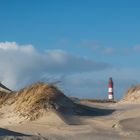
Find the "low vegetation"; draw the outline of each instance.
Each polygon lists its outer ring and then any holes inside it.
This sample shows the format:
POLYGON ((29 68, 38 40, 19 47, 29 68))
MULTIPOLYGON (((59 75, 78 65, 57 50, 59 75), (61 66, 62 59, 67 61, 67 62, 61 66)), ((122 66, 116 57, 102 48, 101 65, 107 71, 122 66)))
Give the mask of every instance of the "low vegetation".
POLYGON ((19 115, 19 116, 24 117, 31 120, 34 120, 38 118, 43 115, 46 111, 55 109, 64 108, 66 107, 68 110, 68 108, 72 108, 74 105, 74 103, 60 91, 57 87, 52 84, 47 84, 42 82, 38 82, 38 83, 33 84, 22 89, 16 92, 7 93, 5 92, 0 92, 0 107, 4 106, 5 105, 9 105, 13 107, 14 109, 13 111, 19 115))
POLYGON ((114 103, 118 102, 114 100, 102 99, 90 99, 86 98, 84 99, 80 99, 80 101, 86 101, 96 103, 114 103))
POLYGON ((140 85, 134 85, 136 86, 132 86, 129 88, 128 89, 125 93, 123 99, 118 103, 138 103, 139 105, 140 101, 140 85))

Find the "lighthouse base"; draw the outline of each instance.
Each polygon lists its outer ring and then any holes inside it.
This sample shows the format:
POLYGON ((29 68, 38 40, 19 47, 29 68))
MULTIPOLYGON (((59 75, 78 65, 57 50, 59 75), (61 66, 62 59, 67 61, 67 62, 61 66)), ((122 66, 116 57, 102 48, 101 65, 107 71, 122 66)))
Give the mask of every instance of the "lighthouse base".
POLYGON ((113 95, 108 95, 108 99, 111 100, 113 100, 113 98, 114 100, 113 95))

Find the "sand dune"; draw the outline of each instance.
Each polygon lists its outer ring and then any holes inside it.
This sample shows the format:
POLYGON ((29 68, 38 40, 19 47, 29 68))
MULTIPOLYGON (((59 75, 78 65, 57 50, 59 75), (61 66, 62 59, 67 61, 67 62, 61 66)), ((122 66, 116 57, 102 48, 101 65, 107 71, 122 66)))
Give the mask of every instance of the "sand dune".
MULTIPOLYGON (((77 116, 79 120, 80 119, 81 123, 77 125, 70 125, 66 123, 54 113, 50 112, 45 116, 33 121, 24 122, 19 124, 4 126, 7 128, 12 131, 21 133, 34 136, 37 136, 41 138, 45 138, 57 140, 61 139, 62 140, 94 140, 92 139, 99 140, 103 140, 101 139, 108 140, 122 140, 126 139, 131 140, 138 140, 140 135, 139 133, 136 133, 137 129, 136 127, 134 131, 133 130, 129 130, 129 126, 134 125, 132 124, 128 124, 128 127, 127 124, 126 118, 127 120, 129 116, 129 114, 131 114, 129 119, 133 119, 135 116, 135 112, 138 111, 138 110, 140 106, 139 105, 131 107, 130 111, 129 106, 125 105, 126 106, 119 106, 116 104, 109 104, 105 105, 103 104, 98 106, 97 104, 95 108, 95 106, 90 104, 90 106, 93 106, 93 109, 99 110, 99 112, 105 109, 108 110, 112 110, 112 108, 116 110, 111 113, 107 114, 97 114, 95 110, 95 115, 89 116, 87 115, 83 116, 81 115, 77 116), (131 110, 134 114, 132 116, 131 110)), ((136 121, 134 124, 135 125, 140 121, 136 121)))
POLYGON ((139 104, 140 102, 140 85, 135 85, 137 86, 133 86, 129 88, 126 92, 124 97, 123 98, 119 103, 131 103, 135 104, 133 103, 139 104))
POLYGON ((125 140, 123 139, 132 140, 139 140, 140 135, 139 132, 140 128, 138 124, 140 123, 140 114, 139 107, 140 109, 140 104, 133 104, 128 102, 118 103, 95 103, 97 104, 86 102, 74 102, 66 96, 57 88, 55 86, 43 83, 36 83, 16 92, 0 92, 1 99, 0 100, 0 139, 6 139, 21 140, 19 139, 31 140, 35 139, 40 140, 91 140, 125 140))

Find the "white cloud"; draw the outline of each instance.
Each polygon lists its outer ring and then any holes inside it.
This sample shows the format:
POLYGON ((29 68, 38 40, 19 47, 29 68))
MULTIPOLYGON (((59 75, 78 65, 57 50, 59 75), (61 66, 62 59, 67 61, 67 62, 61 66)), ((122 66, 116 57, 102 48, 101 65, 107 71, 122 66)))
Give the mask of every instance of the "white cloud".
POLYGON ((47 50, 42 53, 38 52, 32 45, 20 45, 15 42, 1 42, 0 45, 0 80, 10 88, 15 89, 19 88, 28 83, 39 80, 43 77, 46 77, 46 75, 57 75, 70 74, 86 72, 94 71, 99 70, 103 70, 111 66, 105 63, 95 62, 91 60, 73 55, 61 50, 47 50))
POLYGON ((19 50, 17 51, 22 51, 25 52, 23 51, 28 52, 35 50, 34 49, 32 45, 20 45, 20 46, 15 42, 0 42, 0 50, 11 51, 11 50, 15 51, 19 50))
POLYGON ((16 43, 17 42, 0 42, 0 49, 5 50, 13 49, 11 50, 15 49, 14 50, 18 49, 18 47, 16 43))
POLYGON ((140 82, 137 77, 140 77, 139 70, 137 69, 120 68, 120 69, 115 68, 105 63, 97 62, 86 58, 73 55, 66 52, 62 50, 46 50, 41 53, 35 49, 32 45, 20 45, 15 42, 0 42, 0 81, 10 88, 13 89, 17 89, 22 87, 32 82, 46 79, 50 82, 55 81, 61 81, 62 86, 66 94, 69 95, 84 97, 105 98, 107 97, 107 82, 109 77, 112 76, 115 84, 115 97, 120 98, 126 89, 130 86, 139 82, 140 82))

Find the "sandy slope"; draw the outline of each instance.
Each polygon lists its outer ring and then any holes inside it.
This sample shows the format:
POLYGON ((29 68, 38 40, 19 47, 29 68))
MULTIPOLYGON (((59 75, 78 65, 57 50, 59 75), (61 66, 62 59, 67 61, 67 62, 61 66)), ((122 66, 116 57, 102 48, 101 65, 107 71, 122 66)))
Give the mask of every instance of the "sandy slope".
POLYGON ((36 83, 14 93, 7 93, 1 92, 0 95, 0 139, 15 140, 22 140, 20 139, 29 140, 91 140, 125 140, 123 139, 132 140, 140 140, 140 125, 139 127, 140 119, 140 114, 139 107, 140 109, 140 104, 136 104, 129 102, 129 97, 133 97, 130 92, 134 91, 138 93, 134 97, 139 96, 138 90, 130 90, 123 102, 114 104, 104 103, 100 103, 79 102, 75 103, 54 86, 43 83, 36 83))
MULTIPOLYGON (((90 103, 89 106, 94 108, 94 115, 92 114, 85 115, 73 116, 67 118, 67 114, 66 117, 67 121, 79 120, 79 124, 68 125, 56 112, 49 112, 41 118, 37 120, 33 121, 18 120, 15 116, 10 116, 5 119, 0 119, 1 128, 0 130, 0 134, 2 139, 7 139, 11 138, 18 139, 18 138, 23 139, 40 139, 61 140, 115 140, 125 140, 123 139, 132 140, 139 140, 140 134, 138 133, 140 129, 139 123, 140 111, 139 112, 140 105, 137 104, 133 105, 127 104, 123 105, 113 104, 96 104, 96 106, 90 103), (113 112, 104 113, 111 110, 113 110, 113 112)), ((88 103, 85 104, 88 105, 88 103)))
POLYGON ((140 103, 140 85, 136 85, 134 86, 133 86, 129 88, 128 89, 124 95, 124 96, 119 102, 119 104, 123 104, 130 103, 135 104, 133 103, 138 104, 140 103))

